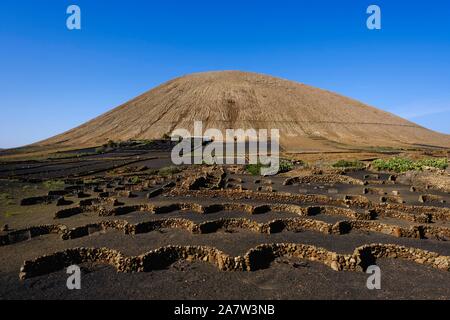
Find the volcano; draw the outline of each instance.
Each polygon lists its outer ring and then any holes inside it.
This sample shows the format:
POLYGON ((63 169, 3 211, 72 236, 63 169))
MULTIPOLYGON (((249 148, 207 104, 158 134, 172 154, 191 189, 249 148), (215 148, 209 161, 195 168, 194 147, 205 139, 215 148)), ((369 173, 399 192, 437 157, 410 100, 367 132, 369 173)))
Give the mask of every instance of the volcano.
POLYGON ((192 74, 171 80, 108 112, 72 130, 36 144, 36 146, 94 146, 103 144, 109 140, 120 141, 150 139, 159 139, 178 128, 193 130, 194 121, 203 121, 203 129, 216 128, 224 131, 228 129, 280 129, 281 149, 290 152, 315 151, 377 147, 450 147, 450 136, 432 131, 392 114, 340 95, 303 84, 261 74, 233 71, 223 71, 192 74))

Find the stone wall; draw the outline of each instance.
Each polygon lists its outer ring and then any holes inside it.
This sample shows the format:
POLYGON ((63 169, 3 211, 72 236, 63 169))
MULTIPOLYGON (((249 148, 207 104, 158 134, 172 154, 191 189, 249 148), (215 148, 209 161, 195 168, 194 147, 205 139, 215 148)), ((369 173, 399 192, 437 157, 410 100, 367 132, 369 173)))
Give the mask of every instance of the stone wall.
POLYGON ((215 248, 202 246, 169 246, 150 251, 140 256, 127 257, 115 250, 104 248, 80 248, 70 249, 52 254, 39 257, 33 260, 25 261, 20 270, 19 276, 22 280, 55 272, 71 265, 92 262, 109 264, 116 268, 118 272, 145 272, 164 269, 179 260, 207 262, 212 264, 222 271, 253 271, 269 267, 271 262, 279 257, 289 257, 309 260, 322 263, 337 271, 364 271, 367 267, 376 263, 376 259, 383 258, 392 258, 410 261, 446 271, 450 271, 450 257, 419 249, 387 244, 374 244, 366 245, 356 248, 352 255, 335 253, 326 249, 310 245, 285 243, 277 244, 263 244, 251 249, 243 256, 232 257, 215 248))

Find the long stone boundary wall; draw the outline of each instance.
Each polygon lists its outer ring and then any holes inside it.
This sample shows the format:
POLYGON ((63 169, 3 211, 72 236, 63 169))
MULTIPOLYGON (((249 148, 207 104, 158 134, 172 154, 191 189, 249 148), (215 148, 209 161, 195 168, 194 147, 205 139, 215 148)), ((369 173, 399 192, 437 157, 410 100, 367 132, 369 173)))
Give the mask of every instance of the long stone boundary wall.
POLYGON ((118 216, 127 214, 133 212, 149 212, 155 214, 162 214, 177 211, 192 211, 201 214, 208 214, 223 211, 239 211, 251 214, 263 214, 269 212, 285 212, 295 214, 302 216, 310 216, 319 214, 336 215, 340 215, 352 218, 365 220, 375 218, 371 216, 376 213, 364 212, 358 212, 351 209, 345 208, 322 206, 316 206, 302 207, 297 205, 287 204, 271 204, 253 205, 242 203, 225 203, 208 205, 204 205, 194 202, 182 202, 178 203, 173 203, 165 205, 156 205, 148 203, 126 206, 112 207, 107 205, 99 204, 84 206, 79 206, 57 211, 54 216, 55 219, 63 219, 78 214, 90 212, 96 212, 100 216, 118 216))
POLYGON ((78 206, 57 211, 54 216, 55 219, 61 219, 70 217, 77 214, 92 212, 96 212, 100 216, 118 216, 127 214, 138 211, 143 211, 158 214, 162 214, 177 211, 193 211, 201 214, 205 214, 223 211, 239 211, 246 212, 250 214, 260 214, 268 212, 285 212, 303 216, 311 216, 319 214, 344 216, 350 218, 360 220, 373 220, 379 217, 388 217, 412 222, 428 224, 437 221, 450 221, 450 212, 448 208, 421 207, 411 207, 411 210, 401 210, 396 206, 391 205, 375 206, 371 209, 361 209, 357 210, 349 208, 337 207, 328 205, 324 206, 310 206, 304 207, 294 204, 286 204, 280 203, 259 205, 255 206, 244 203, 228 203, 205 205, 193 202, 172 203, 172 204, 158 206, 151 203, 147 203, 128 206, 120 206, 116 207, 110 204, 104 205, 105 201, 108 203, 108 199, 101 201, 97 199, 94 199, 83 206, 78 206))
POLYGON ((352 254, 339 254, 326 249, 310 245, 287 243, 279 243, 277 244, 263 244, 251 249, 243 256, 232 257, 213 247, 199 246, 169 246, 150 251, 139 256, 128 257, 116 250, 105 248, 75 248, 39 257, 33 260, 25 261, 20 270, 19 276, 22 280, 55 272, 71 265, 91 262, 108 264, 116 268, 117 272, 146 272, 164 269, 179 260, 206 262, 213 264, 221 271, 254 271, 270 267, 271 262, 280 257, 287 257, 305 259, 322 263, 336 271, 363 271, 369 266, 375 264, 378 258, 397 258, 436 268, 445 271, 450 271, 450 257, 419 249, 389 244, 374 244, 366 245, 356 248, 352 254))
POLYGON ((207 198, 218 198, 227 199, 235 201, 240 200, 259 200, 274 203, 279 203, 308 204, 334 206, 342 206, 360 209, 372 210, 382 217, 384 211, 398 212, 398 219, 404 219, 405 214, 416 215, 428 215, 432 221, 450 221, 450 208, 446 207, 424 206, 419 206, 391 203, 384 203, 380 204, 371 201, 366 197, 359 195, 352 195, 346 196, 342 199, 335 199, 331 197, 323 195, 305 194, 295 194, 283 192, 271 193, 258 192, 246 190, 242 191, 230 190, 224 190, 220 191, 214 190, 195 190, 181 191, 173 188, 168 194, 175 196, 184 196, 188 195, 192 197, 207 198))
POLYGON ((113 229, 124 232, 124 234, 140 234, 168 228, 181 229, 197 234, 213 233, 223 229, 246 229, 254 232, 271 234, 281 232, 285 230, 297 232, 304 230, 316 231, 326 234, 334 234, 341 235, 350 233, 353 229, 365 231, 381 233, 397 237, 420 239, 433 238, 439 240, 445 240, 450 239, 450 228, 421 225, 404 227, 381 223, 376 221, 346 220, 331 224, 318 220, 303 218, 276 219, 266 223, 260 223, 246 219, 221 219, 197 223, 187 219, 169 218, 170 219, 155 220, 134 224, 121 220, 112 220, 89 224, 70 229, 64 225, 45 225, 14 231, 0 237, 0 246, 13 244, 18 242, 25 241, 38 236, 49 234, 59 234, 62 240, 68 240, 83 237, 95 232, 113 229))

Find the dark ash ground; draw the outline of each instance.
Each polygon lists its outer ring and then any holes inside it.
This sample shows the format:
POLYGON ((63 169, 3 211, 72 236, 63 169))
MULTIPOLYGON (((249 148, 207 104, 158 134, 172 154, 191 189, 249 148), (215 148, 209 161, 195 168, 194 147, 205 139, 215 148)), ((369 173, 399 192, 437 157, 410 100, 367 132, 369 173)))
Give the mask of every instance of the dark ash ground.
MULTIPOLYGON (((19 270, 24 261, 69 248, 84 247, 116 249, 127 255, 137 255, 168 245, 198 245, 214 247, 232 256, 244 255, 248 250, 260 244, 271 243, 298 243, 314 245, 339 253, 352 253, 357 246, 374 243, 388 243, 423 249, 450 257, 450 245, 445 237, 424 239, 395 237, 387 234, 357 230, 341 235, 330 235, 308 230, 298 232, 286 231, 270 234, 263 234, 244 229, 230 229, 204 234, 194 234, 186 230, 164 229, 137 235, 127 235, 116 230, 93 232, 89 236, 63 241, 57 233, 33 237, 26 233, 16 236, 14 243, 0 246, 0 299, 7 299, 410 299, 450 299, 450 272, 436 269, 413 262, 396 259, 378 259, 377 264, 382 269, 382 290, 370 290, 366 288, 367 274, 360 272, 336 271, 318 262, 281 257, 272 262, 269 268, 251 272, 223 272, 208 263, 178 261, 167 269, 143 273, 117 273, 112 266, 93 263, 82 264, 82 290, 69 291, 66 286, 67 275, 65 269, 45 275, 19 281, 19 270)), ((123 206, 144 203, 165 204, 192 202, 204 205, 234 202, 226 196, 214 198, 170 195, 171 188, 177 188, 196 173, 202 171, 202 166, 181 170, 170 168, 170 153, 163 148, 118 150, 98 155, 85 155, 75 158, 3 163, 0 167, 0 226, 8 225, 8 231, 2 231, 2 236, 33 226, 52 224, 63 224, 71 228, 105 220, 119 219, 135 223, 155 219, 184 218, 198 223, 225 218, 243 218, 261 222, 292 218, 292 212, 271 212, 255 215, 237 211, 221 211, 207 214, 185 211, 175 211, 157 215, 146 212, 132 212, 121 216, 101 217, 95 212, 85 212, 63 219, 54 219, 55 211, 77 206, 80 200, 74 192, 63 197, 73 204, 57 207, 55 198, 51 202, 27 206, 19 205, 23 198, 46 195, 49 190, 61 190, 78 184, 91 199, 97 199, 102 192, 108 192, 108 198, 117 199, 123 206), (172 181, 177 186, 165 188, 157 197, 146 198, 148 193, 166 186, 172 181), (124 195, 125 191, 131 191, 132 196, 124 195)), ((426 194, 433 194, 444 201, 423 204, 417 200, 423 192, 410 190, 410 186, 388 181, 389 175, 359 171, 342 173, 365 182, 366 186, 337 183, 314 183, 288 186, 282 185, 286 177, 277 176, 258 182, 258 178, 246 174, 236 167, 229 167, 226 172, 221 189, 249 190, 257 192, 261 185, 272 187, 261 190, 269 195, 284 192, 292 194, 321 194, 340 200, 346 195, 362 195, 363 188, 380 188, 389 195, 398 190, 404 206, 418 205, 449 208, 450 195, 434 190, 426 190, 426 194)), ((308 218, 332 223, 349 218, 319 214, 308 218)), ((378 222, 402 226, 416 225, 413 222, 379 217, 378 222)), ((249 198, 238 202, 256 205, 270 202, 249 198)), ((380 195, 366 193, 367 200, 380 203, 380 195)), ((446 228, 450 227, 449 221, 434 221, 431 225, 446 228)), ((209 181, 199 189, 209 190, 216 181, 209 181)))

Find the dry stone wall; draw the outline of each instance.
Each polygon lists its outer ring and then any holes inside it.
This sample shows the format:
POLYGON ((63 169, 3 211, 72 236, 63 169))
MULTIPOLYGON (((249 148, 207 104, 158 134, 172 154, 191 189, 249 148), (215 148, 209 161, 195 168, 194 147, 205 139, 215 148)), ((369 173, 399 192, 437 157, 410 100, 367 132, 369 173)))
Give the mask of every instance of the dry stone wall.
POLYGON ((341 254, 322 248, 310 245, 286 243, 277 244, 263 244, 251 249, 243 256, 232 257, 213 247, 199 246, 169 246, 150 251, 142 255, 129 257, 125 256, 118 251, 106 248, 75 248, 39 257, 33 260, 25 261, 20 270, 19 276, 22 280, 55 272, 71 265, 92 262, 108 264, 116 268, 117 272, 146 272, 163 269, 180 260, 206 262, 213 264, 221 271, 254 271, 270 267, 271 262, 280 257, 289 257, 309 260, 322 263, 337 271, 363 271, 369 266, 375 264, 378 258, 394 258, 410 261, 446 271, 450 271, 450 257, 419 249, 387 244, 374 244, 366 245, 356 248, 352 254, 341 254))

